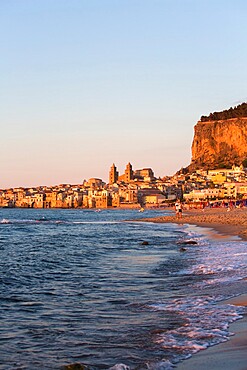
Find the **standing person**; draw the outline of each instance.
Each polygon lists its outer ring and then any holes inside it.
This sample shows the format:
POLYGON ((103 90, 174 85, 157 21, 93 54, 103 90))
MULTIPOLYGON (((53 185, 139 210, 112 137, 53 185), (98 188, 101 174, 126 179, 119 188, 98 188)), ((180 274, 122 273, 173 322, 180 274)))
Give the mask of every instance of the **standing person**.
POLYGON ((182 205, 180 201, 181 200, 177 200, 176 204, 175 202, 175 206, 176 218, 178 219, 182 218, 182 205))

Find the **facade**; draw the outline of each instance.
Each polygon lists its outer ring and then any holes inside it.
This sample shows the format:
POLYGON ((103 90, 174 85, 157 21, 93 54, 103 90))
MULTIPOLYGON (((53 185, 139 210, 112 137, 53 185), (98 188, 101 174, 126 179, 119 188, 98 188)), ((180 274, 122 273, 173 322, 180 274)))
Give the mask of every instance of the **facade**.
POLYGON ((151 180, 154 179, 154 173, 152 169, 150 168, 145 168, 143 169, 135 170, 134 173, 134 178, 141 179, 147 179, 151 180))
POLYGON ((151 168, 145 168, 133 171, 132 165, 128 163, 123 174, 119 176, 115 164, 112 165, 109 172, 109 183, 105 184, 102 179, 96 178, 91 178, 81 184, 74 185, 66 184, 57 185, 52 187, 44 186, 40 186, 36 188, 13 188, 0 190, 0 207, 51 208, 103 208, 114 207, 137 208, 140 206, 163 206, 165 202, 172 202, 178 198, 189 202, 206 201, 222 199, 247 199, 247 174, 241 167, 228 170, 199 171, 189 174, 184 174, 178 173, 173 176, 156 179, 151 168))

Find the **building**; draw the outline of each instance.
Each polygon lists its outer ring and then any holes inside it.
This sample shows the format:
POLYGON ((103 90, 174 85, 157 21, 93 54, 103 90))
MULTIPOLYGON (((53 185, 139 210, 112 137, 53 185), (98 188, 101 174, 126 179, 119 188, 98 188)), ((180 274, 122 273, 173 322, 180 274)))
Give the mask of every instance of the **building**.
POLYGON ((147 205, 157 206, 166 201, 167 198, 166 197, 159 189, 155 188, 151 189, 152 188, 143 188, 138 191, 138 199, 139 203, 143 206, 149 206, 147 205))
POLYGON ((101 180, 103 179, 95 178, 90 178, 86 183, 85 181, 84 185, 86 188, 95 189, 100 189, 106 184, 101 180))
POLYGON ((151 180, 154 179, 154 173, 152 169, 150 168, 145 168, 143 169, 135 170, 134 173, 134 178, 137 179, 145 179, 143 180, 147 179, 151 180))
POLYGON ((109 176, 109 183, 110 185, 116 183, 118 180, 118 175, 119 175, 116 167, 115 164, 113 164, 110 169, 109 176))
POLYGON ((133 172, 132 165, 129 163, 131 162, 129 162, 126 167, 125 172, 125 183, 129 183, 132 179, 133 181, 133 172))

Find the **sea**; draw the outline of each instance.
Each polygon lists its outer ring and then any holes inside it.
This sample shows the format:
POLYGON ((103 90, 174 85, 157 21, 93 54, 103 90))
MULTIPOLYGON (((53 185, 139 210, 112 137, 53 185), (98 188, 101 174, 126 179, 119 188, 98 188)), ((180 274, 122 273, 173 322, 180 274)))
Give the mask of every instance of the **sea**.
POLYGON ((123 370, 133 369, 168 370, 199 351, 228 340, 234 333, 230 333, 229 324, 241 318, 245 312, 245 308, 226 304, 223 300, 246 292, 247 262, 247 242, 234 238, 211 237, 210 230, 188 225, 140 222, 142 218, 170 215, 168 210, 148 210, 142 213, 135 210, 29 209, 13 209, 1 208, 0 216, 0 369, 62 369, 66 366, 74 364, 84 365, 84 369, 100 369, 123 370))

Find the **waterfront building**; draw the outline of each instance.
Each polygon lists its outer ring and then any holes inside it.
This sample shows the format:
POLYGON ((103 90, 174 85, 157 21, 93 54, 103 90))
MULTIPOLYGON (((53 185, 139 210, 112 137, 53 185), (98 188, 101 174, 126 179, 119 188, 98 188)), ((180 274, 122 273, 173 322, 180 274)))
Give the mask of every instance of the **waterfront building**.
POLYGON ((158 206, 167 199, 164 193, 162 193, 159 189, 155 188, 144 188, 138 191, 138 199, 140 204, 144 206, 152 205, 153 206, 158 206))
POLYGON ((44 206, 44 194, 43 192, 39 192, 35 194, 34 197, 34 205, 32 205, 36 208, 43 208, 44 206))

